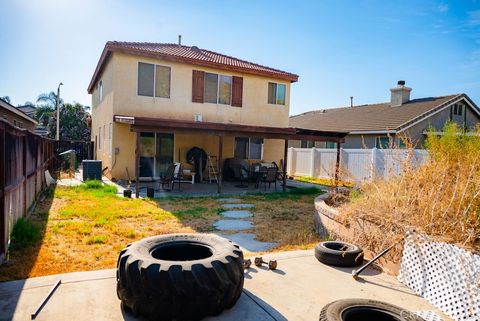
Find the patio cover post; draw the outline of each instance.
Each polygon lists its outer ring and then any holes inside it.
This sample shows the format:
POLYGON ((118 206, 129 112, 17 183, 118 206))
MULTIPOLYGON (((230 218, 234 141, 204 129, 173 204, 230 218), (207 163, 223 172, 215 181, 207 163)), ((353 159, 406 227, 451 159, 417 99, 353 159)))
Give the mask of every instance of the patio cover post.
POLYGON ((334 182, 334 186, 335 188, 338 187, 338 183, 340 166, 340 152, 341 154, 340 140, 337 140, 337 149, 336 162, 335 175, 334 182))
POLYGON ((287 167, 288 149, 288 139, 285 139, 284 144, 284 152, 283 169, 283 179, 282 188, 284 192, 286 189, 286 171, 287 167))
POLYGON ((219 145, 218 149, 217 166, 217 180, 218 192, 220 195, 222 191, 221 180, 221 166, 223 150, 223 136, 219 136, 219 145))
POLYGON ((136 139, 135 158, 135 185, 136 193, 135 191, 136 198, 139 198, 140 192, 139 172, 140 162, 140 132, 136 132, 136 139))

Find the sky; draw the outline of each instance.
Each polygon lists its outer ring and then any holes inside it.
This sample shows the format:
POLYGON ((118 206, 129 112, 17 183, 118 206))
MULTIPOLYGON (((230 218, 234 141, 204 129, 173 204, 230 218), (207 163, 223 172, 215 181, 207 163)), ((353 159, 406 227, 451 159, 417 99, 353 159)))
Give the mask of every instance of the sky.
POLYGON ((0 96, 9 96, 14 106, 29 101, 35 102, 40 93, 56 90, 59 82, 63 82, 61 96, 67 102, 77 101, 90 107, 92 99, 86 90, 105 43, 110 40, 149 42, 177 42, 178 34, 182 34, 182 44, 196 46, 298 74, 300 80, 291 87, 290 111, 292 115, 311 110, 349 105, 353 95, 355 105, 389 101, 391 87, 395 86, 398 80, 405 80, 408 86, 413 88, 412 98, 439 96, 457 93, 466 93, 480 106, 480 0, 438 1, 331 0, 303 1, 228 1, 224 1, 60 0, 0 0, 0 96))

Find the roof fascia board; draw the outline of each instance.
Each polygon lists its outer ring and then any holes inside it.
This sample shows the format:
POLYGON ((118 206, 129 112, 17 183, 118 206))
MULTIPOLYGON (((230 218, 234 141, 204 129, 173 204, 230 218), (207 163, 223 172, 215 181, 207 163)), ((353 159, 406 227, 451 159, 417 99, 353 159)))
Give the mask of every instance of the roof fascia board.
POLYGON ((36 126, 37 122, 34 118, 33 118, 29 116, 23 112, 19 110, 10 104, 1 100, 0 101, 0 106, 8 110, 25 119, 35 124, 36 126))
POLYGON ((463 95, 460 95, 455 97, 449 102, 447 101, 445 106, 442 107, 433 112, 428 114, 414 122, 403 128, 400 128, 404 125, 399 126, 398 133, 402 132, 414 126, 428 118, 446 109, 452 105, 464 99, 463 95))
POLYGON ((367 134, 394 134, 398 133, 394 130, 383 130, 381 131, 376 130, 372 131, 352 131, 348 133, 350 134, 354 134, 358 135, 367 134))

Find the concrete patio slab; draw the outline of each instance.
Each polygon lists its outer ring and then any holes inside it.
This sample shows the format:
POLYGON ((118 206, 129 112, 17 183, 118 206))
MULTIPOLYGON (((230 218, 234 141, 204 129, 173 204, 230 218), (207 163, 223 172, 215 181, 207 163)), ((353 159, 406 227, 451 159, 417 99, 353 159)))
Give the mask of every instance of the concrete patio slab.
POLYGON ((224 219, 226 220, 220 220, 215 222, 213 225, 216 229, 221 230, 228 231, 247 230, 252 228, 253 227, 253 223, 249 221, 237 220, 230 220, 224 219))
POLYGON ((253 216, 253 213, 249 211, 245 210, 228 210, 220 213, 220 214, 226 218, 236 218, 234 219, 248 218, 253 216))
POLYGON ((267 251, 276 246, 278 243, 268 242, 262 242, 255 240, 255 234, 249 233, 239 233, 228 235, 219 233, 217 234, 232 241, 238 244, 244 250, 251 252, 262 252, 267 251))
MULTIPOLYGON (((411 311, 433 311, 445 320, 451 320, 420 297, 398 282, 395 277, 383 274, 373 269, 367 269, 362 279, 354 281, 351 276, 351 268, 337 268, 324 265, 318 262, 313 255, 313 250, 264 254, 264 260, 274 259, 278 260, 278 269, 274 271, 263 268, 254 267, 246 271, 244 290, 240 299, 234 307, 215 317, 204 319, 208 321, 259 320, 274 321, 297 320, 318 320, 320 310, 325 305, 335 300, 347 298, 367 298, 384 301, 404 308, 411 311)), ((62 283, 35 320, 64 321, 139 320, 120 308, 120 302, 117 298, 115 288, 116 282, 114 269, 97 271, 72 273, 0 283, 0 320, 30 320, 30 316, 56 281, 61 278, 62 283)))
POLYGON ((236 204, 223 204, 223 208, 228 209, 234 209, 245 208, 252 208, 256 205, 252 204, 245 204, 240 203, 236 204))

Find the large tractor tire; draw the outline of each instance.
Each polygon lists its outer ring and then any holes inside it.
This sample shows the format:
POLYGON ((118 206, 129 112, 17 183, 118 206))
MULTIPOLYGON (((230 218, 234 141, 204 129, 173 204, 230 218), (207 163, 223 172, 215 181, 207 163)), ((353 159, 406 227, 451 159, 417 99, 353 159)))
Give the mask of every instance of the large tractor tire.
POLYGON ((332 302, 326 305, 321 311, 319 320, 322 321, 400 321, 424 321, 424 319, 414 313, 400 307, 379 301, 366 299, 345 299, 332 302))
POLYGON ((352 244, 347 243, 338 241, 326 241, 318 244, 315 248, 315 257, 321 262, 325 264, 334 266, 343 267, 353 267, 362 264, 363 260, 363 250, 357 246, 352 244))
POLYGON ((237 245, 230 241, 212 234, 171 234, 146 238, 130 244, 120 252, 117 264, 117 294, 124 308, 129 309, 135 315, 142 315, 151 320, 197 320, 210 315, 218 315, 225 309, 233 306, 241 295, 244 282, 243 253, 237 245))

